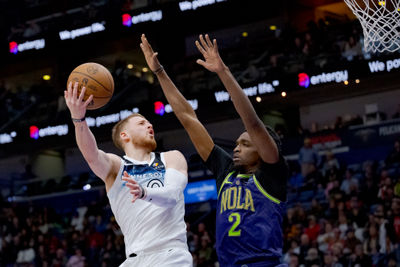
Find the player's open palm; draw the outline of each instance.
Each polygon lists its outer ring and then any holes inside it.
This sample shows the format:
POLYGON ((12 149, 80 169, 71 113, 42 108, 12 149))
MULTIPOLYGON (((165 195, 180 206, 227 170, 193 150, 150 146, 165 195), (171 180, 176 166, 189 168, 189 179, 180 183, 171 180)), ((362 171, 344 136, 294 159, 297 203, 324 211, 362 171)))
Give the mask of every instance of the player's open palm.
POLYGON ((85 116, 86 110, 87 107, 92 100, 93 99, 93 95, 89 96, 86 101, 83 101, 86 89, 85 87, 82 87, 82 89, 78 97, 78 82, 75 82, 73 85, 71 81, 68 85, 68 89, 64 91, 64 96, 66 103, 66 104, 70 111, 71 115, 72 118, 79 119, 83 118, 85 116))
POLYGON ((145 35, 143 33, 141 37, 141 42, 140 46, 145 57, 147 63, 150 69, 154 72, 160 68, 161 66, 157 57, 158 53, 153 51, 153 50, 145 35))
POLYGON ((195 43, 199 51, 200 51, 204 58, 204 60, 198 59, 196 62, 204 67, 210 71, 218 73, 218 72, 223 71, 226 67, 221 58, 218 51, 218 48, 216 39, 214 39, 212 43, 207 33, 204 39, 203 34, 199 36, 200 43, 197 39, 195 43))

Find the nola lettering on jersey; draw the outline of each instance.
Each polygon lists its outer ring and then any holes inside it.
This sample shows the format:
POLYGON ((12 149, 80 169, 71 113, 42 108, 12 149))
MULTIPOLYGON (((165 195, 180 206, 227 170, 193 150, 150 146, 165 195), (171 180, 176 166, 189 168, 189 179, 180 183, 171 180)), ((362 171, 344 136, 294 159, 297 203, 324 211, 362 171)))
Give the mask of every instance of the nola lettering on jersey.
POLYGON ((223 191, 221 195, 221 202, 220 213, 222 214, 224 211, 229 210, 237 210, 239 209, 250 210, 255 213, 254 203, 252 195, 251 190, 247 189, 246 187, 243 191, 243 189, 240 185, 239 187, 233 186, 235 187, 230 187, 223 191))

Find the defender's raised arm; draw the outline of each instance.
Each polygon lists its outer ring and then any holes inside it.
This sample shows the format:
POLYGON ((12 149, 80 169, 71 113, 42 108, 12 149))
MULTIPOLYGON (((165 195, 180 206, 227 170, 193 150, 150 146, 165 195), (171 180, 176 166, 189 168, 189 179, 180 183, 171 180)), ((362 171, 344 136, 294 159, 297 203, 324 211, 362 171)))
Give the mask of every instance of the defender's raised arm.
POLYGON ((156 74, 165 95, 175 114, 189 135, 196 149, 203 160, 207 160, 214 146, 214 143, 207 131, 198 119, 192 107, 191 106, 177 88, 159 62, 157 57, 158 53, 156 51, 155 53, 144 34, 140 37, 142 42, 140 45, 145 57, 147 63, 150 69, 156 74))
POLYGON ((262 160, 267 163, 276 163, 279 159, 279 154, 277 146, 270 134, 268 132, 264 125, 257 115, 250 101, 234 77, 229 69, 224 63, 219 54, 217 42, 215 39, 211 42, 209 36, 205 34, 205 38, 201 34, 198 39, 201 40, 195 42, 198 49, 203 56, 205 60, 198 59, 197 63, 201 65, 208 70, 216 73, 224 85, 231 97, 233 103, 244 124, 244 125, 262 160))

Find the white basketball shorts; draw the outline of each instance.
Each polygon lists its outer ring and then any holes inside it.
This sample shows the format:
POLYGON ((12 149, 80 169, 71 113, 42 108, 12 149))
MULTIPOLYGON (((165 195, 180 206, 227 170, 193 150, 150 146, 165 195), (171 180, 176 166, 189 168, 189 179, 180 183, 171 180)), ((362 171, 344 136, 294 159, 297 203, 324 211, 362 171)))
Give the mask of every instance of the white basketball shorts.
POLYGON ((166 248, 168 249, 157 250, 159 251, 145 252, 139 253, 134 257, 130 257, 125 260, 119 267, 161 267, 159 266, 166 267, 193 267, 193 260, 192 256, 188 250, 183 248, 166 248))

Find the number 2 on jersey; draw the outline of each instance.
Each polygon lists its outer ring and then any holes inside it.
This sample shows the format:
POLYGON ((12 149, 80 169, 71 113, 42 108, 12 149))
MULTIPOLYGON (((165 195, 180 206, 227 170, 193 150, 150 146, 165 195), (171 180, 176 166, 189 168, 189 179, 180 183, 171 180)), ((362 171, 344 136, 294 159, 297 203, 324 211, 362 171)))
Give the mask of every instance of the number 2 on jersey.
POLYGON ((232 223, 233 221, 233 224, 229 231, 228 236, 240 236, 241 234, 241 230, 236 230, 241 221, 240 213, 234 212, 230 214, 228 220, 232 223))

